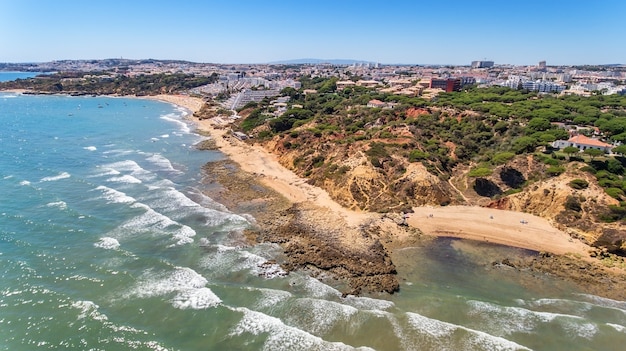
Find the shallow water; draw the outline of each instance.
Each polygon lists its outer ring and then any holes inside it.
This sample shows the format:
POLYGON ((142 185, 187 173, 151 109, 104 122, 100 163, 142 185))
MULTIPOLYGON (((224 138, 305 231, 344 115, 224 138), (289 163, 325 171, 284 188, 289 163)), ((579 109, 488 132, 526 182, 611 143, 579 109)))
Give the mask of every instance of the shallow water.
POLYGON ((578 293, 574 288, 545 278, 531 280, 512 269, 490 266, 493 258, 527 254, 518 250, 447 239, 438 240, 427 246, 400 250, 393 255, 401 281, 400 294, 342 298, 338 290, 297 271, 286 276, 278 265, 264 265, 267 259, 282 259, 278 246, 267 244, 240 248, 241 231, 249 226, 249 216, 229 212, 224 206, 203 195, 201 166, 206 162, 225 158, 220 152, 196 150, 193 145, 203 139, 182 119, 187 112, 168 104, 148 100, 96 97, 30 96, 0 92, 0 350, 58 349, 175 350, 340 350, 363 349, 388 350, 614 350, 626 341, 626 303, 578 293))

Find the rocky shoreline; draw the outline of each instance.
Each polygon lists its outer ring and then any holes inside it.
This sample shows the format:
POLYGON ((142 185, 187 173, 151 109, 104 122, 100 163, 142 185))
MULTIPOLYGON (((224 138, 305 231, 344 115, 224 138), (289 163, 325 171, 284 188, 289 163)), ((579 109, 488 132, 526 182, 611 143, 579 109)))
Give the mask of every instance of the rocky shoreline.
MULTIPOLYGON (((399 286, 396 269, 390 258, 390 249, 383 244, 393 242, 393 230, 380 229, 380 224, 385 224, 385 219, 374 220, 358 228, 349 228, 341 217, 329 210, 308 202, 300 203, 291 203, 280 194, 262 185, 257 179, 258 175, 242 172, 236 163, 229 161, 219 161, 205 164, 205 176, 203 182, 207 187, 206 194, 224 204, 233 212, 250 214, 256 219, 256 225, 245 233, 249 244, 264 242, 272 242, 281 246, 285 254, 284 262, 278 262, 288 272, 296 270, 304 270, 316 277, 337 287, 345 295, 355 295, 380 292, 393 293, 399 290, 399 286), (359 236, 357 242, 344 243, 347 231, 352 231, 348 237, 359 236)), ((386 222, 392 229, 411 231, 412 240, 419 240, 419 232, 414 229, 400 227, 388 218, 386 222)))
MULTIPOLYGON (((256 219, 256 225, 245 232, 246 245, 267 242, 276 243, 283 249, 284 255, 278 263, 287 272, 301 270, 337 288, 345 295, 355 295, 398 292, 400 288, 399 279, 391 254, 395 249, 412 246, 428 246, 434 238, 423 234, 416 229, 403 225, 401 216, 392 214, 379 215, 358 228, 350 228, 341 217, 329 210, 307 202, 294 204, 277 192, 263 185, 259 180, 263 175, 244 172, 231 160, 208 162, 204 167, 204 177, 205 193, 236 213, 248 213, 256 219), (345 243, 344 239, 356 235, 361 239, 357 242, 345 243)), ((527 284, 541 284, 546 277, 575 285, 583 292, 617 300, 626 300, 626 274, 621 270, 612 269, 602 266, 599 261, 593 262, 569 255, 557 255, 545 253, 534 253, 522 258, 503 257, 492 262, 490 269, 508 268, 516 270, 527 277, 527 284)), ((201 146, 207 149, 214 148, 213 144, 209 140, 201 146)))

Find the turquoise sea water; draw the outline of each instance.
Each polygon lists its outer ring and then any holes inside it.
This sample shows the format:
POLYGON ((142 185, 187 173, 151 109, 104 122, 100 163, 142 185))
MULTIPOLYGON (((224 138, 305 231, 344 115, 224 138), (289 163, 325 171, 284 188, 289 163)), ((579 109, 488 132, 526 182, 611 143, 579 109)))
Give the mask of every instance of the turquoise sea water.
POLYGON ((262 264, 268 259, 281 258, 279 247, 269 244, 241 248, 241 233, 254 219, 245 214, 234 214, 202 193, 200 166, 207 162, 224 158, 220 152, 195 150, 193 145, 202 139, 184 119, 185 110, 163 103, 147 100, 99 97, 30 96, 0 92, 0 350, 353 350, 618 350, 626 344, 626 303, 578 293, 575 288, 543 278, 531 281, 507 267, 491 267, 490 256, 524 254, 518 250, 444 239, 431 246, 400 250, 393 255, 401 281, 400 294, 342 298, 340 291, 300 272, 284 275, 279 266, 262 264))
POLYGON ((0 82, 10 81, 18 79, 24 79, 34 77, 37 75, 42 74, 42 72, 0 72, 0 82))

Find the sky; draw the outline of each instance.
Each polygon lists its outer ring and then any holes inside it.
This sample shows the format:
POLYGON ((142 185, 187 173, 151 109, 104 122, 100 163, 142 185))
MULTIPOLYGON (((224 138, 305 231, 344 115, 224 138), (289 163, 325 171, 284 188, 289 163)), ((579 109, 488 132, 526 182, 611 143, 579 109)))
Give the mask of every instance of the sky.
POLYGON ((489 60, 499 64, 534 65, 543 60, 549 65, 562 65, 626 63, 626 0, 429 0, 359 0, 229 0, 213 1, 179 0, 175 1, 155 0, 0 0, 0 62, 45 62, 54 60, 122 58, 137 59, 170 59, 209 63, 263 63, 306 58, 329 59, 351 59, 390 64, 443 64, 466 65, 475 60, 489 60))

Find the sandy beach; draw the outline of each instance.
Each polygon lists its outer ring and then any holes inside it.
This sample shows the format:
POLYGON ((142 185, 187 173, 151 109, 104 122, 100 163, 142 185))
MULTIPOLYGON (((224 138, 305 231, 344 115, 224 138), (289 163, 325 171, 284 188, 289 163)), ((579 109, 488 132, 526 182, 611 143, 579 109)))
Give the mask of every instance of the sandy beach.
MULTIPOLYGON (((453 237, 494 243, 521 248, 558 254, 573 253, 588 256, 589 247, 550 225, 548 221, 540 217, 529 214, 470 206, 450 206, 446 207, 416 207, 413 214, 408 215, 407 222, 410 226, 417 228, 427 235, 453 237)), ((203 120, 193 119, 199 129, 211 135, 219 149, 240 165, 241 169, 258 177, 261 183, 277 191, 293 203, 310 202, 320 207, 328 209, 344 218, 349 226, 356 227, 366 222, 381 216, 377 214, 351 211, 343 207, 331 199, 327 192, 320 188, 312 186, 279 163, 276 157, 257 145, 252 146, 230 135, 226 121, 218 118, 203 120)), ((201 99, 180 95, 160 95, 151 98, 176 104, 196 112, 204 103, 201 99)))

